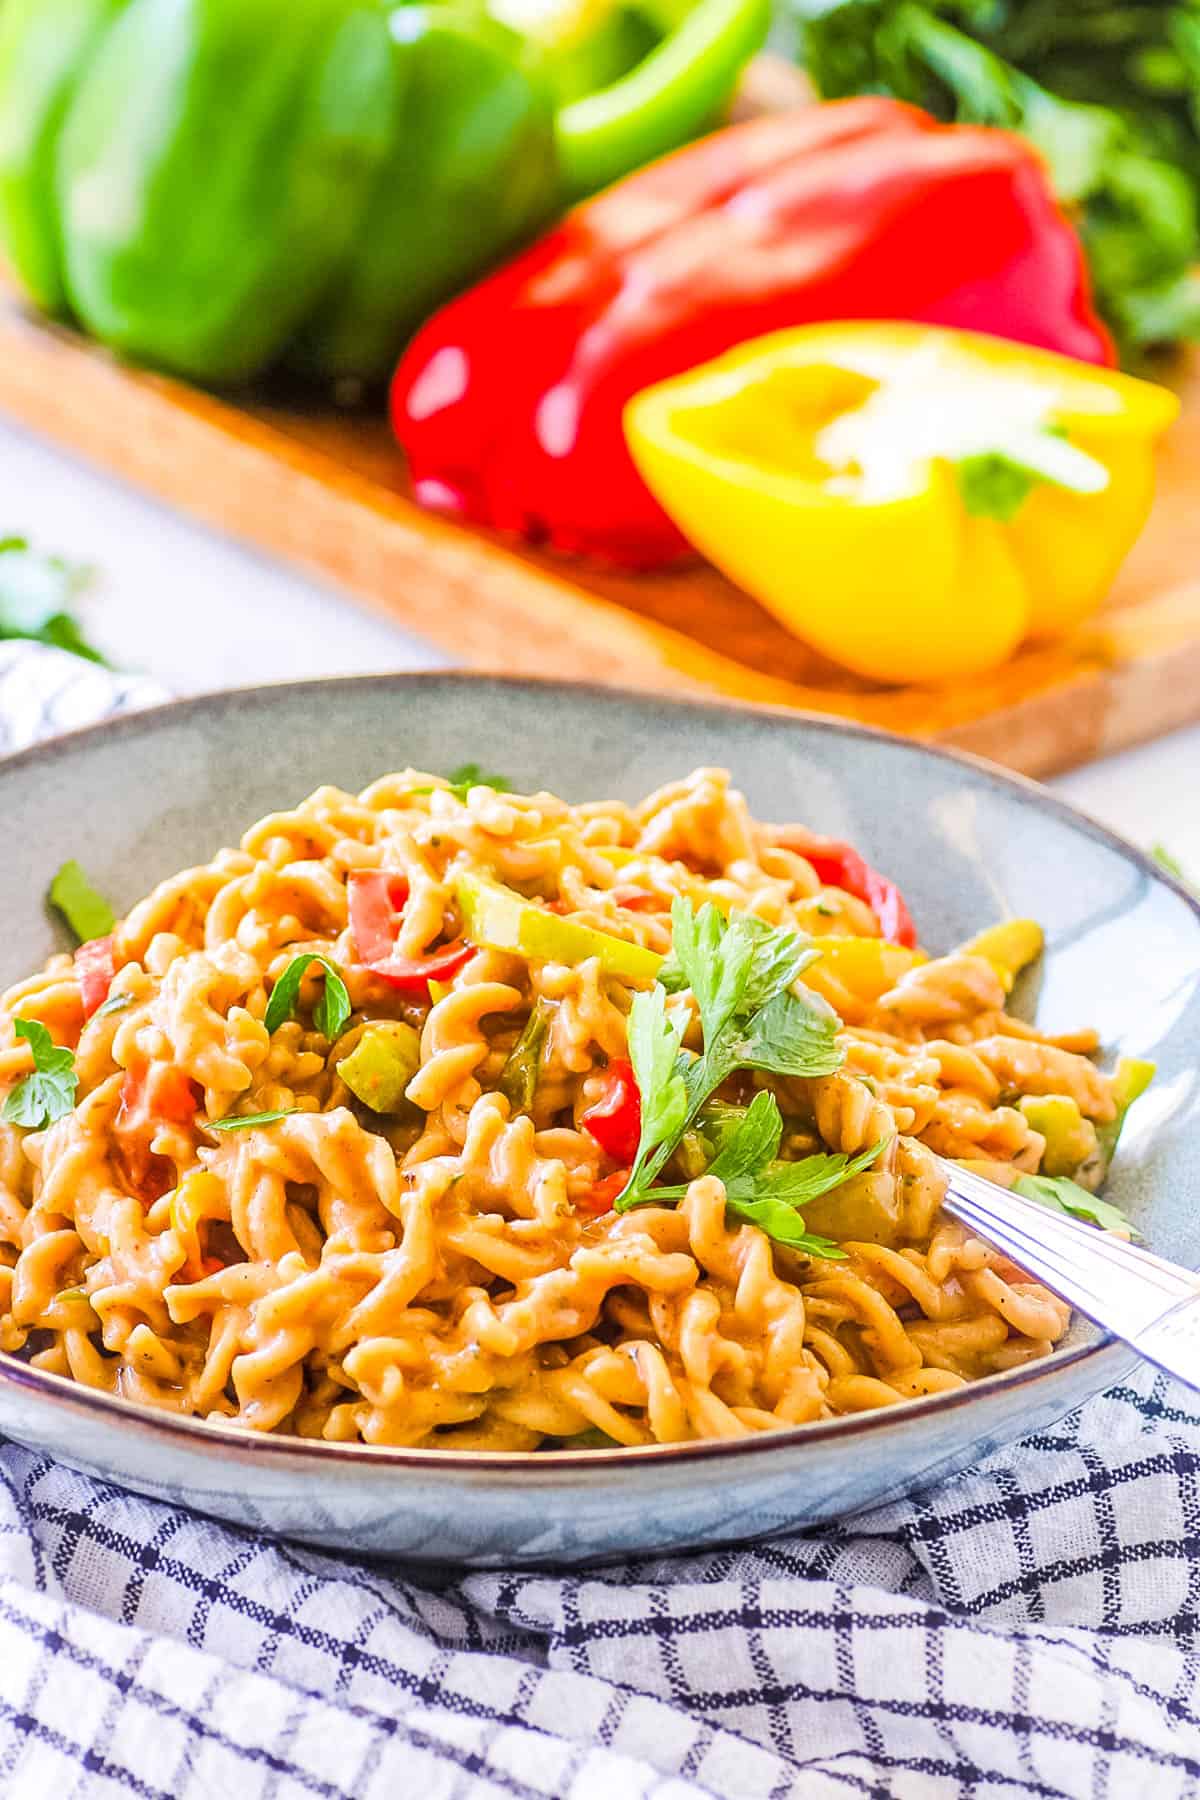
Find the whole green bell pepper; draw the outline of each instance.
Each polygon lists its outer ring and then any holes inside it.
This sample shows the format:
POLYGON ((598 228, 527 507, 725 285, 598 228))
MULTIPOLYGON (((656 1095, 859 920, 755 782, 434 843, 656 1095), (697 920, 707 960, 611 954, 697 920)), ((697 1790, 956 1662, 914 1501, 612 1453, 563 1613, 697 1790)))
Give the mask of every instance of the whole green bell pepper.
POLYGON ((551 221, 564 206, 675 147, 713 122, 769 28, 769 0, 699 0, 673 16, 662 11, 665 0, 644 0, 640 9, 587 0, 573 10, 579 29, 558 31, 570 4, 530 8, 526 0, 503 0, 504 18, 528 27, 526 39, 488 15, 444 5, 399 7, 391 16, 394 52, 406 95, 401 123, 377 186, 358 247, 315 322, 302 335, 296 360, 310 374, 371 380, 386 378, 406 340, 436 308, 551 221))
POLYGON ((302 332, 289 360, 306 371, 333 378, 385 376, 406 339, 439 304, 553 218, 561 199, 550 88, 530 63, 521 39, 491 17, 446 5, 405 6, 390 14, 393 60, 404 107, 353 250, 315 318, 302 332))
POLYGON ((70 315, 118 350, 202 381, 245 381, 284 357, 323 377, 382 378, 409 334, 429 313, 574 200, 673 148, 713 123, 768 28, 770 0, 552 0, 550 16, 576 6, 570 30, 521 36, 479 8, 389 5, 387 0, 0 0, 0 230, 19 281, 43 309, 70 315))
POLYGON ((0 11, 0 224, 9 260, 24 289, 45 312, 60 313, 67 309, 55 191, 59 131, 80 77, 103 33, 130 0, 6 0, 0 11))
MULTIPOLYGON (((186 0, 129 0, 92 41, 58 131, 54 182, 63 287, 72 311, 96 336, 120 350, 199 379, 223 382, 247 378, 275 359, 322 292, 353 242, 394 128, 397 102, 386 18, 371 0, 186 0)), ((12 93, 0 87, 0 138, 13 105, 12 93)))

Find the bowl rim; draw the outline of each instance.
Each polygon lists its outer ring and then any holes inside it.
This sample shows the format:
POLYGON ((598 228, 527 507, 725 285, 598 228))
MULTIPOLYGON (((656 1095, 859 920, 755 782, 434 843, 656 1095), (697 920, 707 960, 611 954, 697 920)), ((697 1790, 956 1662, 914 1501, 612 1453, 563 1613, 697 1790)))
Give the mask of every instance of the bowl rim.
MULTIPOLYGON (((900 1404, 743 1437, 600 1449, 515 1451, 455 1450, 334 1442, 291 1434, 255 1433, 244 1426, 181 1415, 104 1393, 0 1352, 0 1384, 33 1391, 61 1410, 78 1409, 111 1423, 182 1440, 189 1447, 288 1459, 313 1460, 347 1471, 362 1468, 438 1471, 445 1479, 483 1474, 499 1478, 540 1477, 539 1485, 583 1469, 627 1472, 678 1462, 704 1462, 777 1452, 800 1445, 885 1432, 906 1421, 940 1418, 994 1392, 1048 1381, 1093 1359, 1118 1365, 1125 1346, 1102 1330, 1091 1341, 971 1383, 900 1404)), ((619 707, 636 704, 723 721, 747 717, 825 735, 875 741, 896 751, 961 767, 1101 843, 1184 902, 1200 930, 1200 898, 1138 846, 1032 779, 956 747, 928 743, 854 720, 787 707, 689 695, 665 695, 598 682, 448 667, 361 675, 347 675, 221 688, 164 702, 62 733, 0 758, 0 779, 101 743, 147 734, 180 720, 233 710, 252 711, 280 700, 315 698, 331 687, 361 691, 466 684, 490 686, 535 698, 551 695, 566 701, 577 695, 619 707)))

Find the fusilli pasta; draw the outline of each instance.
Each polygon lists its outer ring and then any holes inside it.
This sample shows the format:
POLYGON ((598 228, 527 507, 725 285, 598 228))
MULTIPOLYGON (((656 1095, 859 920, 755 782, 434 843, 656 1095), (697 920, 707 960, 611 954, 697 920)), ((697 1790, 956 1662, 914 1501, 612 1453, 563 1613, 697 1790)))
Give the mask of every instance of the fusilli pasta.
MULTIPOLYGON (((768 1087, 784 1118, 783 1156, 880 1154, 802 1210, 845 1254, 838 1262, 790 1248, 732 1214, 721 1181, 679 1157, 666 1170, 682 1199, 611 1211, 624 1172, 588 1122, 624 1061, 631 1003, 646 977, 612 970, 603 956, 553 953, 560 921, 661 956, 670 950, 676 896, 829 941, 851 938, 895 956, 865 900, 819 880, 805 831, 758 824, 722 770, 703 769, 631 807, 457 786, 410 771, 384 778, 358 797, 329 788, 251 828, 239 848, 165 881, 115 928, 107 1003, 88 1002, 77 963, 60 954, 0 1002, 0 1088, 15 1092, 37 1061, 17 1021, 34 1021, 74 1055, 75 1103, 45 1125, 0 1124, 0 1348, 116 1396, 249 1428, 379 1444, 526 1450, 608 1440, 627 1445, 746 1434, 915 1399, 1049 1353, 1069 1324, 1064 1305, 943 1214, 935 1151, 1008 1178, 1042 1169, 1047 1143, 1025 1098, 1064 1097, 1078 1110, 1079 1179, 1093 1187, 1104 1171, 1096 1145, 1118 1106, 1087 1034, 1051 1041, 1007 1014, 1004 974, 979 953, 880 962, 873 982, 834 953, 805 973, 840 1009, 841 1068, 813 1078, 739 1074, 721 1092, 731 1106, 768 1087), (469 941, 461 896, 463 871, 480 874, 534 907, 550 952, 469 941), (348 1058, 383 1023, 414 1050, 403 1099, 377 1112, 353 1087, 348 1058), (304 974, 294 1015, 269 1029, 269 997, 295 956, 323 957, 304 974), (314 1018, 326 964, 345 982, 350 1017, 327 1036, 314 1018), (389 954, 365 955, 360 894, 382 895, 389 954)), ((699 1045, 695 1004, 679 991, 668 1001, 690 1053, 699 1045)))

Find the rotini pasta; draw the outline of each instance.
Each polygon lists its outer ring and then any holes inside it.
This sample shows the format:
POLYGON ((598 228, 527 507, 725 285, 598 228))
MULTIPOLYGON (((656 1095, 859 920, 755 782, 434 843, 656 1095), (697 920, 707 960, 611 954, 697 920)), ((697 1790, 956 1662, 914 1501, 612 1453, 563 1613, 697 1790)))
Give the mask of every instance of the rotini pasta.
MULTIPOLYGON (((1049 1353, 1069 1325, 1065 1306, 943 1213, 936 1151, 1010 1180, 1047 1169, 1046 1103, 1073 1123, 1054 1151, 1088 1190, 1101 1181, 1120 1101, 1087 1033, 1049 1040, 1006 1012, 1007 971, 981 947, 934 960, 887 938, 869 894, 822 879, 823 843, 800 828, 760 825, 722 771, 705 768, 630 807, 610 801, 577 806, 404 771, 355 796, 329 788, 251 828, 240 847, 164 882, 80 960, 60 954, 0 1002, 0 1348, 115 1396, 248 1428, 375 1444, 511 1449, 732 1437, 909 1401, 1049 1353), (621 1211, 647 1115, 631 1059, 632 1021, 673 943, 672 904, 754 920, 755 944, 793 932, 821 954, 797 979, 837 1051, 819 1074, 743 1056, 679 1135, 637 1205, 621 1211), (741 1130, 765 1093, 779 1122, 771 1167, 833 1172, 792 1210, 810 1236, 781 1231, 722 1167, 705 1130, 741 1130), (65 1100, 46 1099, 54 1049, 70 1052, 65 1100)), ((680 1047, 675 1071, 694 1072, 707 1048, 701 995, 663 974, 661 1026, 680 1047)))

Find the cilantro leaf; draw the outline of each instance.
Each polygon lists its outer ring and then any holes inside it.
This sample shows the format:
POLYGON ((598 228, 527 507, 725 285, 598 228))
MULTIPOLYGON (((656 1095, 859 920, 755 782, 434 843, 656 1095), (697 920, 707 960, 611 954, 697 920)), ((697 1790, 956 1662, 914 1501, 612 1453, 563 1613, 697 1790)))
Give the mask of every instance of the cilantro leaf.
POLYGON ((752 1224, 774 1241, 801 1253, 830 1260, 845 1260, 847 1254, 832 1240, 805 1231, 802 1215, 788 1203, 769 1196, 756 1200, 744 1200, 726 1193, 726 1212, 744 1223, 752 1224))
POLYGON ((264 1017, 264 1025, 269 1033, 275 1032, 285 1021, 294 1017, 298 1005, 300 984, 307 970, 315 963, 325 971, 323 994, 312 1011, 315 1028, 331 1041, 337 1038, 343 1030, 352 1010, 347 987, 337 967, 322 955, 306 953, 293 959, 272 990, 264 1017))
POLYGON ((1012 1191, 1027 1199, 1056 1211, 1084 1219, 1106 1230, 1141 1236, 1121 1210, 1111 1202, 1092 1194, 1068 1177, 1056 1177, 1025 1175, 1014 1181, 1012 1191))
POLYGON ((223 1133, 260 1126, 268 1125, 299 1113, 298 1107, 249 1115, 230 1115, 218 1120, 205 1120, 205 1128, 212 1132, 223 1133))
MULTIPOLYGON (((773 1240, 804 1253, 833 1260, 844 1259, 845 1253, 831 1240, 807 1233, 799 1209, 871 1166, 887 1146, 884 1138, 852 1159, 843 1153, 820 1153, 791 1162, 775 1162, 783 1126, 777 1104, 770 1092, 760 1092, 731 1131, 723 1120, 724 1143, 706 1173, 720 1179, 725 1186, 727 1214, 758 1227, 773 1240)), ((684 1198, 686 1186, 653 1189, 646 1198, 660 1204, 684 1198)))
POLYGON ((76 860, 69 860, 60 867, 53 879, 48 892, 49 901, 63 916, 81 943, 105 937, 112 932, 116 919, 112 906, 91 884, 81 865, 76 860))
POLYGON ((8 1094, 0 1110, 0 1120, 29 1129, 42 1129, 68 1114, 74 1106, 78 1083, 72 1051, 54 1044, 49 1032, 40 1022, 18 1018, 14 1022, 15 1035, 29 1043, 34 1057, 35 1070, 18 1081, 8 1094))
MULTIPOLYGON (((781 1075, 823 1075, 839 1067, 844 1055, 837 1045, 838 1016, 821 997, 795 986, 799 974, 816 953, 797 933, 736 912, 727 918, 709 902, 696 912, 689 901, 677 896, 672 908, 673 950, 652 993, 635 997, 629 1025, 631 1053, 642 1099, 642 1136, 633 1170, 614 1208, 619 1212, 664 1196, 650 1186, 712 1095, 737 1069, 754 1068, 781 1075), (683 1056, 679 1034, 665 1017, 665 996, 686 988, 695 996, 705 1047, 700 1057, 683 1056), (646 1065, 640 1069, 634 1047, 635 1032, 641 1034, 640 1053, 646 1065)), ((755 1127, 765 1129, 765 1113, 758 1112, 755 1127)))
POLYGON ((25 639, 57 647, 83 658, 103 665, 105 658, 84 639, 70 606, 72 599, 91 581, 90 571, 32 551, 24 538, 12 537, 0 541, 0 640, 25 639))
POLYGON ((799 993, 788 990, 775 994, 749 1021, 730 1047, 738 1065, 785 1076, 820 1076, 834 1072, 845 1058, 836 1040, 840 1022, 835 1012, 822 997, 804 988, 799 993))
POLYGON ((728 919, 709 902, 696 913, 687 899, 677 896, 672 907, 672 953, 659 979, 669 992, 689 988, 696 998, 707 1048, 712 1048, 732 1019, 748 1016, 787 988, 818 953, 788 928, 772 927, 751 915, 732 913, 728 919))
POLYGON ((676 897, 672 906, 672 959, 696 999, 706 1044, 717 1038, 740 1004, 749 976, 754 944, 751 934, 740 930, 711 903, 704 904, 697 913, 683 897, 676 897))
POLYGON ((738 921, 740 927, 748 931, 755 943, 749 976, 742 997, 740 1012, 746 1014, 759 1010, 776 997, 790 989, 804 969, 820 958, 821 951, 813 945, 806 944, 800 935, 785 927, 771 927, 755 917, 741 916, 738 921))
POLYGON ((782 1134, 782 1119, 774 1095, 762 1090, 757 1094, 734 1128, 726 1133, 717 1155, 706 1172, 722 1180, 727 1187, 740 1178, 752 1176, 772 1162, 777 1155, 782 1134))

